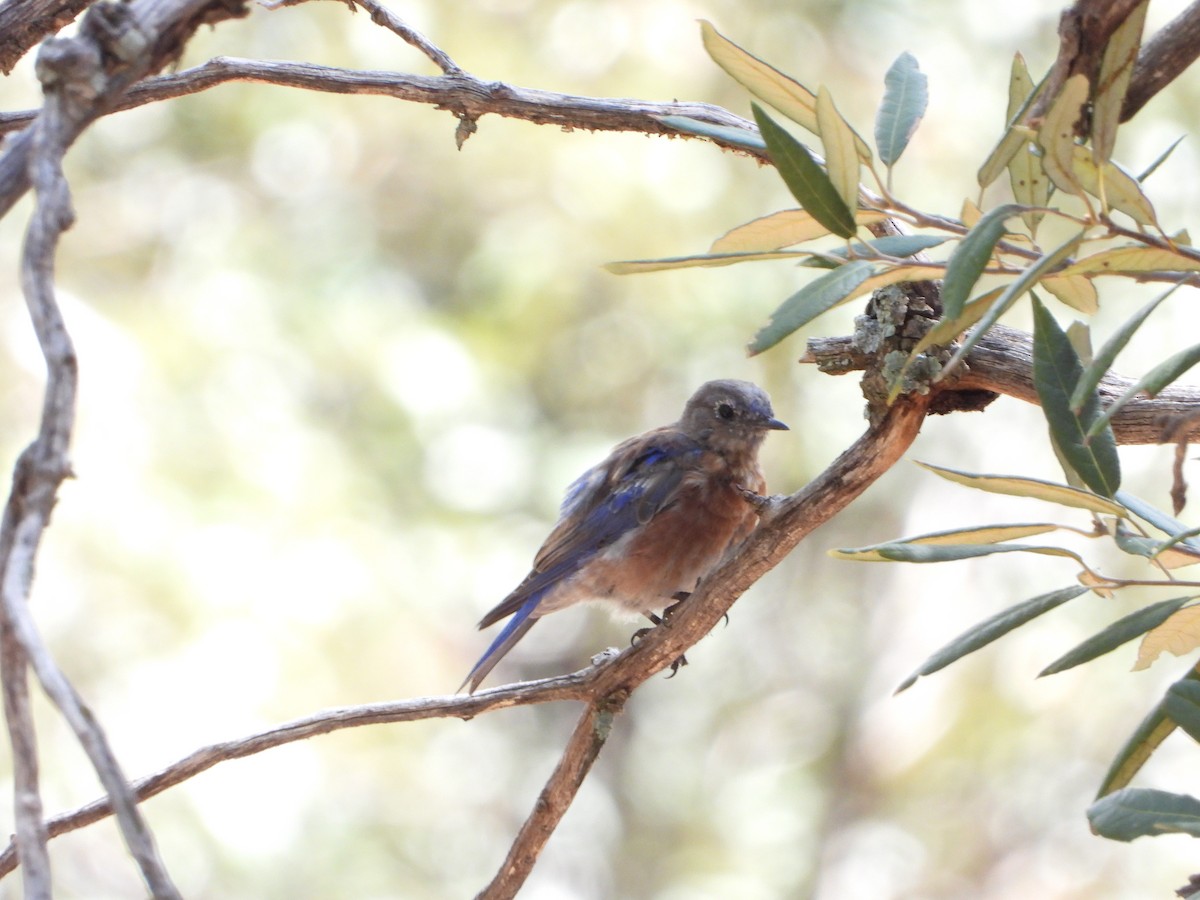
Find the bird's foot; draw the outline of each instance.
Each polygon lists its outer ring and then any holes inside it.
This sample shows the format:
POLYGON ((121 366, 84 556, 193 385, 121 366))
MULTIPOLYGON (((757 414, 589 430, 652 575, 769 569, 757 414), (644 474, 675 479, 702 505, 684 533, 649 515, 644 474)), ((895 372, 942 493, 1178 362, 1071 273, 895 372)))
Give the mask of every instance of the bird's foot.
POLYGON ((758 513, 761 521, 765 521, 775 516, 786 497, 782 495, 763 496, 745 488, 740 488, 743 497, 758 513))
MULTIPOLYGON (((651 612, 645 612, 646 617, 652 622, 652 626, 639 629, 631 636, 631 646, 635 644, 657 627, 666 623, 681 604, 690 596, 690 592, 681 591, 671 596, 675 602, 665 608, 661 616, 651 612)), ((670 664, 671 673, 668 678, 673 677, 684 666, 689 665, 685 655, 682 655, 670 664)))

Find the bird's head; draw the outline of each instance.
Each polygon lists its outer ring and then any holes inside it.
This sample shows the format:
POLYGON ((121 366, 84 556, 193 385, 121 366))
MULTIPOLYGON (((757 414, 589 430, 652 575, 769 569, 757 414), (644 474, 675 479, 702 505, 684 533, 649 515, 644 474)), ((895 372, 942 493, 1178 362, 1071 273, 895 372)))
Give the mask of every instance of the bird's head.
POLYGON ((680 424, 683 431, 700 442, 719 452, 733 450, 757 448, 769 430, 788 430, 788 426, 775 418, 769 397, 762 389, 750 382, 728 379, 707 382, 699 388, 687 402, 680 424))

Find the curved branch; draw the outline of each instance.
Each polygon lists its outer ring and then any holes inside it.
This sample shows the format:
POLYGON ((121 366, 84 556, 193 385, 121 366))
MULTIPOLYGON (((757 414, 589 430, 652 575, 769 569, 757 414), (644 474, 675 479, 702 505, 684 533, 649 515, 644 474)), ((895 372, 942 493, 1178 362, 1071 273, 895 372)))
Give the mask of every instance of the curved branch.
MULTIPOLYGON (((622 697, 665 668, 710 631, 747 588, 778 563, 807 535, 842 510, 903 456, 917 435, 927 407, 926 398, 901 398, 878 426, 871 428, 816 479, 793 495, 772 499, 762 523, 739 552, 708 577, 667 622, 621 653, 574 674, 483 690, 474 694, 424 698, 327 710, 250 736, 207 746, 131 785, 140 802, 179 784, 224 761, 253 755, 285 744, 352 727, 435 718, 470 718, 490 711, 529 704, 567 700, 584 702, 599 708, 622 697)), ((72 831, 112 815, 106 797, 51 819, 45 824, 51 838, 72 831)), ((0 876, 12 872, 18 862, 12 842, 0 855, 0 876)))
MULTIPOLYGON (((978 342, 967 359, 968 367, 946 390, 984 390, 1007 395, 1036 405, 1040 403, 1032 376, 1032 338, 1028 333, 1003 325, 995 325, 978 342)), ((1200 440, 1200 422, 1196 418, 1196 411, 1200 406, 1200 388, 1183 385, 1171 385, 1153 398, 1134 398, 1114 416, 1111 422, 1117 442, 1123 444, 1157 444, 1175 442, 1186 436, 1189 440, 1200 440), (1178 422, 1188 422, 1183 435, 1179 433, 1178 422)), ((827 374, 841 374, 863 370, 873 363, 873 358, 860 352, 851 337, 811 338, 803 362, 815 363, 827 374)), ((1102 401, 1108 403, 1121 396, 1135 381, 1111 372, 1105 375, 1099 387, 1102 401)))

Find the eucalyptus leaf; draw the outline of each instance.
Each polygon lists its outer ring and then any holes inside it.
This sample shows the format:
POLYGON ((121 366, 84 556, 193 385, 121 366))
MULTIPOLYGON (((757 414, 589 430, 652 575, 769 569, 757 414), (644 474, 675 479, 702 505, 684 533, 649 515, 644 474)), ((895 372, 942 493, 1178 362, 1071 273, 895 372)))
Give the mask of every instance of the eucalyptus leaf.
POLYGON ((853 237, 857 227, 852 212, 842 199, 825 171, 820 167, 806 147, 780 126, 757 104, 752 104, 753 113, 767 146, 768 154, 790 191, 804 209, 833 234, 846 238, 853 237))
POLYGON ((1105 796, 1091 805, 1087 813, 1092 830, 1099 835, 1113 840, 1130 841, 1139 837, 1178 833, 1200 836, 1200 801, 1193 797, 1154 789, 1127 788, 1105 796))
MULTIPOLYGON (((1064 506, 1117 516, 1127 515, 1124 506, 1115 501, 1075 487, 1042 480, 1018 476, 1004 476, 970 473, 917 461, 918 465, 942 477, 959 484, 992 493, 1034 498, 1064 506)), ((1121 500, 1128 496, 1122 491, 1121 500)))
POLYGON ((1200 361, 1200 345, 1195 345, 1173 355, 1140 378, 1109 406, 1091 425, 1088 431, 1089 438, 1104 428, 1110 428, 1109 424, 1113 416, 1138 395, 1144 392, 1152 398, 1200 361))
POLYGON ((915 683, 919 677, 931 674, 990 643, 1039 616, 1079 596, 1089 590, 1086 586, 1075 585, 1043 594, 1004 610, 979 623, 956 637, 931 656, 898 686, 895 693, 900 693, 915 683))
POLYGON ((748 348, 751 354, 762 352, 782 340, 813 319, 847 299, 853 291, 874 273, 874 266, 869 262, 860 260, 847 263, 817 278, 791 296, 773 313, 769 322, 753 338, 748 348))
POLYGON ((880 158, 890 171, 903 153, 926 111, 928 103, 928 78, 920 71, 918 60, 908 52, 904 52, 895 61, 885 75, 885 94, 875 122, 875 139, 880 158))
POLYGON ((953 319, 959 316, 971 291, 991 259, 995 246, 1007 232, 1006 221, 1020 212, 1022 208, 1016 204, 1006 204, 989 211, 961 240, 948 261, 946 273, 942 288, 942 298, 944 318, 953 319))
POLYGON ((1120 468, 1115 439, 1110 428, 1101 429, 1089 440, 1085 439, 1090 427, 1100 418, 1100 400, 1095 390, 1089 395, 1078 413, 1072 411, 1070 403, 1071 394, 1082 375, 1083 368, 1075 350, 1049 311, 1034 298, 1034 318, 1033 379, 1054 442, 1072 467, 1088 487, 1099 494, 1111 497, 1120 486, 1120 468))
POLYGON ((709 138, 723 143, 727 143, 760 153, 766 149, 766 145, 761 136, 739 128, 708 123, 691 117, 671 115, 657 117, 657 121, 679 132, 709 138))
POLYGON ((1195 741, 1200 742, 1200 682, 1188 679, 1174 683, 1168 691, 1164 699, 1164 712, 1195 741))
POLYGON ((1039 677, 1058 673, 1095 659, 1142 635, 1158 626, 1188 602, 1196 598, 1192 595, 1152 603, 1118 620, 1079 644, 1050 664, 1040 673, 1039 677))

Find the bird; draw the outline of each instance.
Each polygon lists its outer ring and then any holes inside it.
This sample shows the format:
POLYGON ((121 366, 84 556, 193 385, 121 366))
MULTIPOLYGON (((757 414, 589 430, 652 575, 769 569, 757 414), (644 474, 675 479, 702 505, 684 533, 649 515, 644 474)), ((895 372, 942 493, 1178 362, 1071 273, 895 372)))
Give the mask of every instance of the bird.
POLYGON ((602 600, 659 622, 656 612, 686 595, 757 527, 766 485, 756 454, 769 430, 789 430, 775 415, 768 395, 758 385, 742 380, 725 379, 706 382, 689 398, 678 421, 618 443, 607 458, 584 473, 568 487, 555 526, 535 556, 533 567, 520 584, 478 623, 481 630, 512 616, 459 687, 473 693, 501 658, 544 616, 583 601, 602 600))

